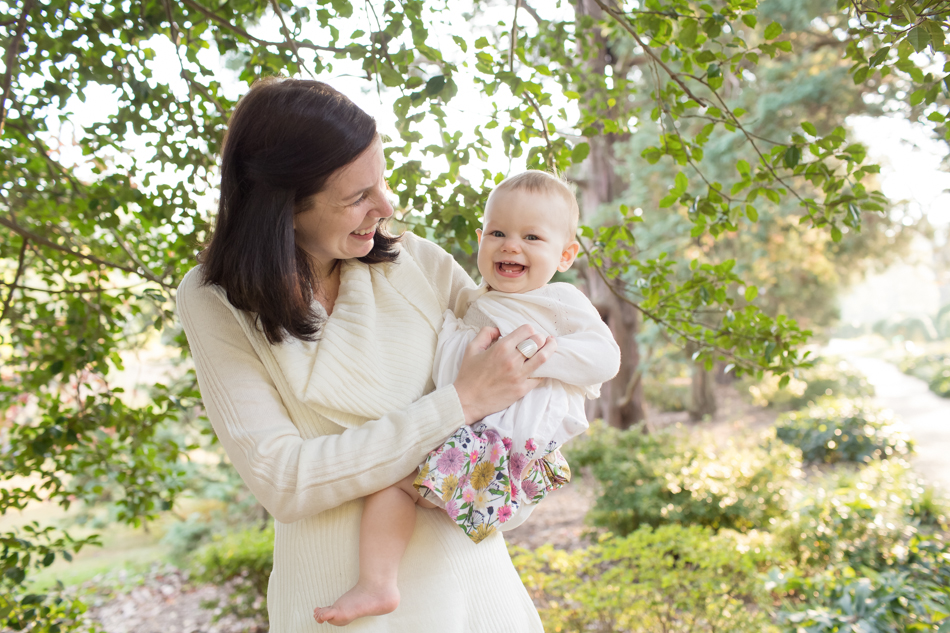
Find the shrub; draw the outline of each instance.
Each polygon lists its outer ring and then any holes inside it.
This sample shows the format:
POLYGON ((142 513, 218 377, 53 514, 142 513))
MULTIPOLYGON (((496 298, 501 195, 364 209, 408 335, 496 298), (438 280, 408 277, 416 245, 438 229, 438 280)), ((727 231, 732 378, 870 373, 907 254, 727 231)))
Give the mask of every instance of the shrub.
POLYGON ((585 436, 568 447, 568 459, 578 467, 588 466, 601 484, 602 492, 588 516, 595 523, 623 536, 643 525, 658 526, 671 523, 692 524, 743 531, 767 524, 770 518, 781 515, 786 508, 785 488, 788 481, 800 475, 798 451, 774 439, 769 433, 753 445, 739 446, 732 444, 720 449, 707 437, 687 438, 672 430, 645 435, 639 427, 620 432, 600 424, 592 427, 585 436))
POLYGON ((266 595, 269 578, 273 565, 274 530, 272 526, 265 529, 254 528, 233 532, 222 537, 215 538, 196 552, 192 566, 196 581, 213 583, 219 585, 229 584, 233 589, 226 605, 220 605, 216 603, 203 605, 207 608, 221 607, 221 612, 215 616, 216 621, 221 615, 232 614, 240 618, 253 618, 267 622, 266 595))
POLYGON ((644 400, 661 411, 668 412, 687 411, 691 402, 691 386, 688 379, 683 379, 665 380, 643 379, 644 400))
POLYGON ((928 383, 930 390, 942 397, 950 397, 950 354, 932 354, 928 355, 907 357, 900 362, 899 367, 903 372, 921 379, 928 383))
POLYGON ((776 428, 777 438, 800 449, 806 463, 833 463, 841 461, 867 462, 874 458, 885 458, 897 456, 906 456, 912 451, 912 442, 906 433, 889 414, 865 402, 846 399, 825 398, 804 410, 786 414, 780 418, 776 428))
POLYGON ((825 571, 803 578, 793 573, 778 573, 775 569, 770 573, 766 588, 790 597, 776 619, 790 633, 805 630, 815 633, 832 633, 840 631, 874 631, 899 633, 922 631, 946 630, 950 622, 950 546, 938 536, 925 538, 915 535, 898 552, 896 559, 882 571, 864 569, 859 573, 849 566, 825 571))
POLYGON ((570 553, 556 550, 547 545, 532 553, 522 549, 514 549, 514 561, 526 586, 535 599, 547 632, 592 632, 635 631, 645 633, 728 631, 735 633, 775 631, 767 614, 755 605, 765 593, 757 577, 757 568, 764 556, 751 550, 741 551, 733 536, 701 527, 671 525, 654 529, 644 526, 625 537, 606 535, 596 544, 570 553))
POLYGON ((780 377, 769 374, 762 380, 756 381, 752 378, 746 378, 743 383, 757 405, 786 409, 798 409, 825 396, 852 398, 872 397, 875 391, 864 375, 856 370, 844 360, 831 358, 817 359, 812 367, 797 370, 786 386, 780 387, 780 377))
POLYGON ((909 546, 909 540, 917 535, 922 526, 946 530, 947 512, 943 500, 934 498, 932 490, 923 486, 903 460, 873 461, 856 471, 839 471, 813 482, 804 490, 805 494, 795 494, 791 500, 788 515, 772 523, 776 546, 782 548, 796 565, 808 574, 827 569, 848 567, 873 569, 881 571, 891 568, 909 546))

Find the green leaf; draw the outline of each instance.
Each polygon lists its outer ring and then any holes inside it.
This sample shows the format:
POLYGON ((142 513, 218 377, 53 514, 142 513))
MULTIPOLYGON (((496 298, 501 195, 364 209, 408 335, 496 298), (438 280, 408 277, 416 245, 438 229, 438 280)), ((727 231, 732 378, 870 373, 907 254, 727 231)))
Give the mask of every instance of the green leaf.
POLYGON ((801 127, 805 132, 814 137, 818 136, 816 127, 811 123, 806 121, 801 123, 801 127))
POLYGON ((746 13, 741 17, 741 21, 747 26, 751 28, 755 27, 757 23, 757 17, 753 14, 746 13))
POLYGON ((682 23, 682 27, 677 39, 685 48, 693 48, 696 43, 699 29, 699 25, 697 21, 688 17, 682 23))
POLYGON ((752 302, 756 298, 758 294, 758 290, 756 286, 747 286, 744 295, 746 302, 752 302))
POLYGON ((721 70, 718 64, 712 63, 707 68, 707 77, 711 79, 714 78, 718 78, 722 76, 721 70))
POLYGON ((840 242, 843 236, 841 230, 837 226, 833 226, 831 230, 831 236, 834 242, 840 242))
POLYGON ((757 209, 751 205, 745 205, 745 212, 748 219, 753 222, 757 222, 759 217, 757 209))
POLYGON ((885 46, 880 49, 870 58, 869 63, 869 67, 874 67, 882 63, 887 56, 891 49, 889 46, 885 46))
POLYGON ((489 46, 490 44, 487 37, 483 36, 477 39, 474 43, 475 49, 481 49, 489 46))
POLYGON ((786 148, 783 158, 783 161, 786 167, 793 168, 799 164, 802 155, 801 150, 798 146, 793 145, 786 148))
POLYGON ((773 22, 767 26, 764 32, 764 38, 767 40, 772 40, 776 38, 782 34, 783 28, 778 22, 773 22))
POLYGON ((440 94, 446 83, 446 77, 443 75, 435 75, 427 81, 425 90, 428 96, 434 96, 440 94))
POLYGON ((571 161, 576 164, 581 162, 589 155, 590 147, 586 141, 573 146, 571 153, 571 161))
POLYGON ((916 52, 921 52, 931 41, 930 30, 923 26, 917 26, 910 30, 905 38, 909 42, 916 52))

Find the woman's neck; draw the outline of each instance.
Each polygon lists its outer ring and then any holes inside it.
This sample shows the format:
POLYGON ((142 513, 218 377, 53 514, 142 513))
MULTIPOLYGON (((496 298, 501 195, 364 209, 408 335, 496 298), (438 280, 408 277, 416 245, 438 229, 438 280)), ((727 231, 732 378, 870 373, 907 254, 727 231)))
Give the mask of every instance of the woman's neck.
POLYGON ((340 260, 335 260, 328 270, 322 270, 312 284, 314 296, 321 304, 324 308, 328 316, 331 314, 339 293, 341 277, 341 270, 342 266, 340 260))

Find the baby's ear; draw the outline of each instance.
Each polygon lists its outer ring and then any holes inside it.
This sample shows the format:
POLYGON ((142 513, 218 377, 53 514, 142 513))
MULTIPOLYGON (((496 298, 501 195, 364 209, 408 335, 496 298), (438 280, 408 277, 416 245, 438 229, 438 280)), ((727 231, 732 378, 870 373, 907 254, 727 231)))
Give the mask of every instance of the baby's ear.
POLYGON ((480 246, 480 242, 482 237, 482 228, 481 230, 480 228, 475 230, 477 237, 477 242, 480 246))
POLYGON ((562 252, 560 260, 557 269, 558 271, 563 272, 567 271, 573 264, 578 254, 580 247, 579 241, 574 240, 567 245, 562 252))

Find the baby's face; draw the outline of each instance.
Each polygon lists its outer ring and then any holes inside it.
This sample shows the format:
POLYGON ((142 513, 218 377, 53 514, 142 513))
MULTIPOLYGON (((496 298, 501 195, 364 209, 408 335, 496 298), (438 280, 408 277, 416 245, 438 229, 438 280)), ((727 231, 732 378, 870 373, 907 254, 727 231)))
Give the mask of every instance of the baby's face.
POLYGON ((494 194, 485 210, 482 229, 477 232, 479 237, 478 268, 485 281, 493 290, 510 293, 520 293, 537 289, 548 283, 555 273, 569 269, 577 254, 580 245, 569 232, 567 203, 557 195, 523 190, 506 190, 494 194))

